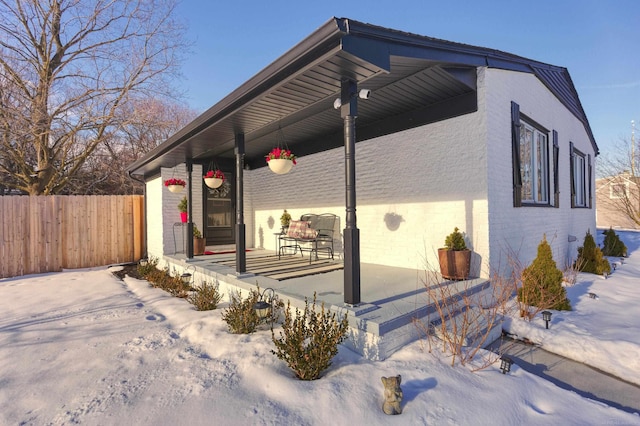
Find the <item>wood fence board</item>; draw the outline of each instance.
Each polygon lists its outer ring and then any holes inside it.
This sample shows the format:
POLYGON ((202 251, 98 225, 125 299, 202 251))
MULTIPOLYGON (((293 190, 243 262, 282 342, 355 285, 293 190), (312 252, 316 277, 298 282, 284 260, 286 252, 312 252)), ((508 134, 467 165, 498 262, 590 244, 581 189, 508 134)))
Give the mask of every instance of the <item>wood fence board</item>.
POLYGON ((135 262, 144 255, 144 237, 143 196, 2 196, 0 200, 0 278, 36 273, 59 271, 64 268, 71 269, 91 267, 124 262, 135 262))

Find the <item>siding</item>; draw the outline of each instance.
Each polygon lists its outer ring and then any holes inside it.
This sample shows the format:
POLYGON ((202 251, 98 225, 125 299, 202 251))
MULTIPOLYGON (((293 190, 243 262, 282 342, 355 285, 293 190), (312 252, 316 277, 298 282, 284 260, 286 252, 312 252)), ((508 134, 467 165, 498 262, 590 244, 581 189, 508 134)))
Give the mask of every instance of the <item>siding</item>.
MULTIPOLYGON (((557 265, 562 268, 573 261, 587 231, 595 232, 595 209, 571 209, 570 191, 569 142, 573 142, 576 148, 594 158, 594 151, 583 124, 571 114, 534 75, 493 69, 486 69, 485 74, 485 92, 488 129, 489 187, 489 216, 490 242, 492 249, 491 265, 507 265, 507 251, 512 250, 518 253, 523 266, 529 263, 536 257, 538 245, 544 234, 551 245, 557 265), (512 186, 510 111, 510 101, 518 102, 521 112, 549 130, 557 130, 559 137, 559 162, 560 208, 546 207, 513 207, 512 186), (578 241, 569 243, 569 236, 576 236, 578 241)), ((549 137, 550 149, 552 144, 550 133, 549 137)), ((553 183, 550 181, 552 198, 553 183)), ((592 175, 592 189, 594 184, 592 175)))

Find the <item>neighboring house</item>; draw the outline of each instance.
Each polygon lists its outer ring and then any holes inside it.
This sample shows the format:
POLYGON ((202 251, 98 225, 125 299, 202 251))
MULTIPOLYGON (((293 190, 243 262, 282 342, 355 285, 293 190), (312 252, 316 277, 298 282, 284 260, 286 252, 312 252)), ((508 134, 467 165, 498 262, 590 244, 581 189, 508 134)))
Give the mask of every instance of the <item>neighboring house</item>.
MULTIPOLYGON (((517 254, 523 266, 532 261, 545 234, 560 269, 571 262, 587 231, 596 232, 592 167, 599 150, 567 69, 491 49, 435 39, 340 18, 333 18, 127 170, 132 176, 146 182, 148 253, 154 256, 174 253, 178 202, 184 194, 172 194, 163 187, 163 181, 173 176, 187 180, 191 169, 192 219, 206 235, 208 244, 236 243, 239 275, 245 247, 275 248, 278 219, 285 208, 295 217, 305 213, 334 213, 340 216, 341 254, 345 261, 345 286, 359 287, 359 262, 418 269, 437 266, 437 250, 454 227, 462 229, 475 256, 475 275, 485 277, 508 265, 508 255, 517 254), (288 175, 271 173, 263 157, 278 143, 284 143, 298 156, 298 163, 288 175), (208 192, 201 177, 215 163, 229 178, 225 194, 208 192), (371 90, 370 96, 358 97, 360 88, 371 90)), ((358 304, 359 296, 346 290, 345 303, 358 304)))
POLYGON ((598 228, 640 229, 640 226, 632 220, 629 216, 640 211, 640 194, 639 185, 640 179, 627 171, 617 175, 604 178, 597 179, 595 184, 596 190, 596 220, 598 228))

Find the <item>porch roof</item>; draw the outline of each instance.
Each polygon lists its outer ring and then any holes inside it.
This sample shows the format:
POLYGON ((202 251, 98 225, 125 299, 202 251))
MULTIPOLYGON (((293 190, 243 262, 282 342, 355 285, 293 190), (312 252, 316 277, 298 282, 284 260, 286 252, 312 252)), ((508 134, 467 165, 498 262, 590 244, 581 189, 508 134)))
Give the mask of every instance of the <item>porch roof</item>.
POLYGON ((484 66, 535 74, 563 104, 583 123, 597 154, 598 149, 585 114, 567 69, 539 62, 496 50, 441 40, 380 27, 344 18, 332 18, 301 42, 149 153, 128 167, 129 174, 144 177, 156 175, 161 167, 173 167, 190 159, 195 163, 205 164, 215 158, 217 162, 234 161, 235 134, 244 134, 245 148, 245 164, 250 168, 266 167, 264 157, 277 143, 282 134, 289 147, 298 157, 342 146, 344 142, 343 123, 339 111, 333 108, 333 100, 340 97, 341 79, 355 80, 359 87, 372 90, 371 99, 359 103, 357 140, 364 140, 477 110, 476 89, 476 67, 484 66))

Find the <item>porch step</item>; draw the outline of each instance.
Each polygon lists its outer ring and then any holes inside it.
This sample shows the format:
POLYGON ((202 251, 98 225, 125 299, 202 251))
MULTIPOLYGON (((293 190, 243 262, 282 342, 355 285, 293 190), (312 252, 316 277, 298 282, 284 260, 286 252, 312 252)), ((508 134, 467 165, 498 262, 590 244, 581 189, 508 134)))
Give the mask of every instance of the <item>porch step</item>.
POLYGON ((459 343, 463 346, 468 347, 480 346, 484 348, 500 336, 502 331, 502 317, 491 309, 496 302, 493 297, 492 290, 488 282, 481 285, 461 290, 469 299, 469 307, 459 299, 457 301, 459 308, 452 317, 446 319, 443 325, 440 317, 431 322, 432 330, 435 336, 441 340, 459 343))

